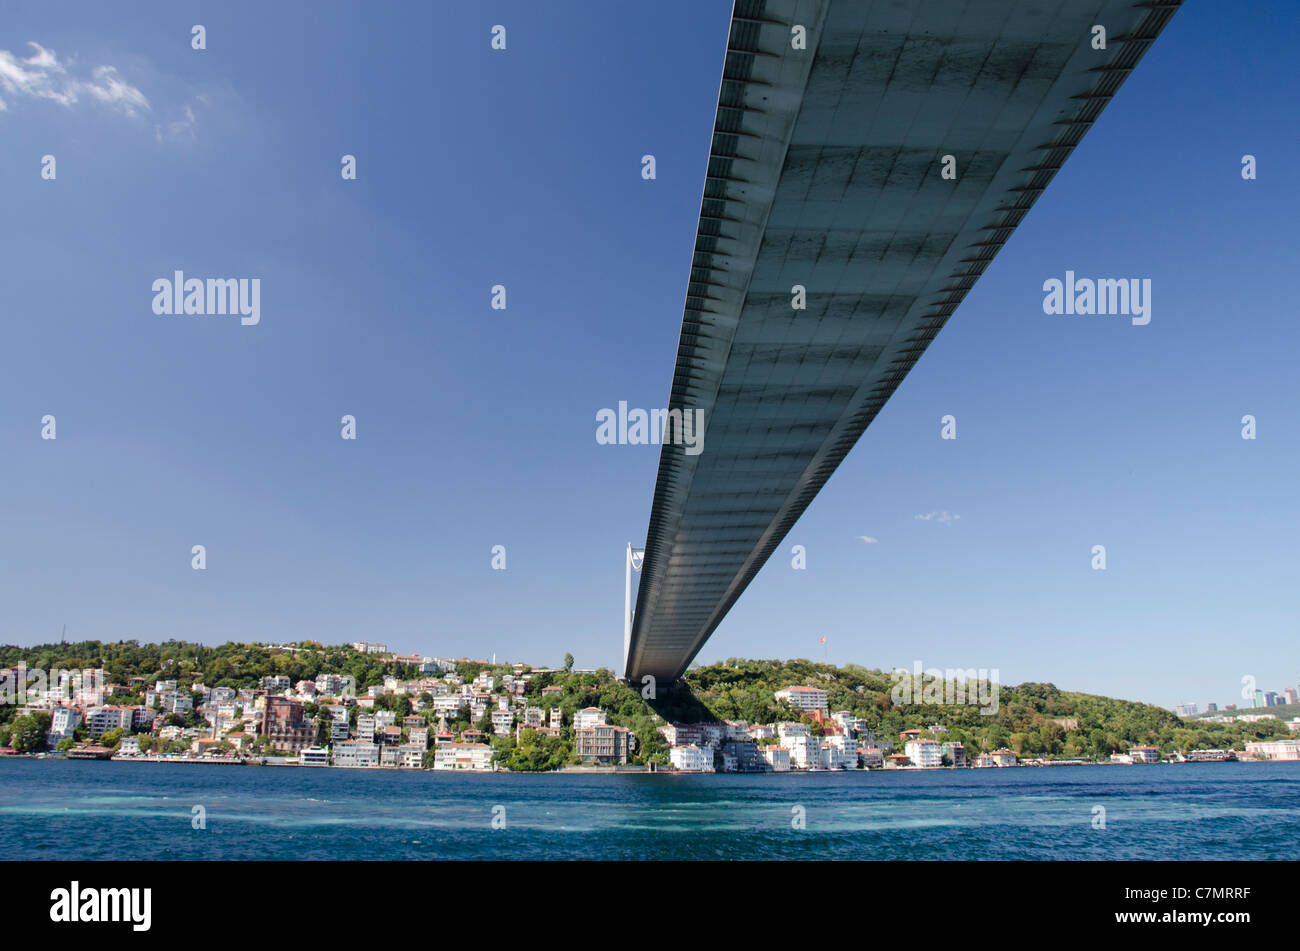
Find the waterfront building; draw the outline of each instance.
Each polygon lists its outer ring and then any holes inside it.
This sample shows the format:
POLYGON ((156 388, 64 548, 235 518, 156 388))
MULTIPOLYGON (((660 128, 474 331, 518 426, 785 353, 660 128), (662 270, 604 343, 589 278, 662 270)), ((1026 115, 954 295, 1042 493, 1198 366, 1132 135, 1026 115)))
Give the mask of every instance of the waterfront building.
POLYGON ((584 764, 623 765, 627 763, 630 745, 630 733, 626 728, 607 724, 603 722, 575 729, 575 753, 584 764))
POLYGON ((683 772, 714 772, 712 752, 692 744, 684 746, 673 746, 670 751, 670 759, 674 768, 683 772))
POLYGON ((1245 752, 1252 757, 1265 760, 1292 761, 1300 760, 1300 740, 1287 739, 1267 741, 1247 742, 1245 752))
POLYGON ((782 744, 789 750, 791 767, 802 769, 816 769, 821 768, 821 745, 820 738, 809 735, 791 735, 782 739, 782 744))
POLYGON ((475 743, 439 743, 435 749, 434 768, 442 770, 468 769, 479 770, 491 769, 493 749, 489 746, 475 743))
POLYGON ((758 748, 755 741, 747 738, 730 740, 723 744, 724 766, 724 771, 749 772, 758 770, 760 766, 758 759, 758 748))
POLYGON ((266 697, 262 718, 262 734, 267 737, 273 749, 282 752, 297 753, 314 742, 316 730, 315 725, 303 718, 303 705, 299 701, 281 697, 266 697))
POLYGON ((995 767, 1013 767, 1017 765, 1017 758, 1013 751, 1006 748, 1002 748, 991 752, 995 767))
POLYGON ((940 743, 931 739, 914 739, 906 742, 904 746, 905 754, 911 763, 917 766, 928 768, 942 766, 942 747, 940 743))
POLYGON ((774 772, 785 772, 791 769, 790 752, 786 747, 769 745, 758 748, 758 763, 762 769, 774 772))
POLYGON ((1147 763, 1156 763, 1160 762, 1161 756, 1160 751, 1154 747, 1144 746, 1136 746, 1130 748, 1129 753, 1134 762, 1147 763))
POLYGON ((51 724, 47 736, 47 743, 52 748, 64 739, 69 739, 73 737, 76 727, 80 724, 81 718, 79 712, 73 707, 55 707, 51 713, 51 724))
POLYGON ((322 747, 305 747, 299 753, 299 764, 305 766, 330 766, 329 750, 322 747))
POLYGON ((966 756, 966 752, 963 744, 956 742, 947 742, 942 744, 942 755, 944 760, 956 767, 963 767, 967 765, 966 756))
MULTIPOLYGON (((838 765, 830 765, 826 768, 858 769, 859 763, 859 752, 857 740, 846 734, 839 734, 826 737, 823 741, 823 748, 829 746, 833 752, 830 754, 832 763, 837 761, 838 765)), ((822 758, 826 759, 828 755, 824 753, 822 758)))
POLYGON ((333 766, 338 767, 363 768, 379 767, 379 745, 357 739, 333 744, 333 766))

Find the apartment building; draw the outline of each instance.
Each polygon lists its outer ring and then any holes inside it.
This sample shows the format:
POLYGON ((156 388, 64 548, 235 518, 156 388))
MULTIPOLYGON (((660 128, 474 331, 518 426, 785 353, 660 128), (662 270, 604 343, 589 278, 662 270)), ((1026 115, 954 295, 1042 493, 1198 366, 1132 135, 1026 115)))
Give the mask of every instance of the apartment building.
POLYGON ((605 714, 599 707, 589 707, 577 711, 574 715, 574 729, 576 730, 606 723, 606 718, 605 714))
POLYGON ((827 695, 825 690, 819 688, 804 686, 792 686, 775 692, 775 699, 779 702, 783 701, 788 703, 797 710, 810 713, 819 712, 824 715, 828 714, 827 695))
POLYGON ((86 712, 86 724, 88 732, 93 739, 97 739, 105 733, 119 729, 126 732, 131 729, 135 707, 120 705, 105 705, 89 708, 86 712))
POLYGON ((943 759, 956 767, 963 767, 967 765, 966 752, 964 745, 958 742, 946 742, 942 744, 942 751, 943 759))
POLYGON ((791 769, 790 751, 784 747, 768 745, 758 748, 758 760, 760 767, 766 770, 776 772, 785 772, 791 769))
POLYGON ((267 737, 273 749, 283 752, 296 753, 313 744, 316 732, 315 725, 304 718, 302 703, 288 698, 267 696, 262 717, 262 734, 267 737))
POLYGON ((782 739, 782 745, 789 750, 791 768, 806 769, 821 769, 821 738, 808 735, 799 735, 795 734, 782 739))
POLYGON ((575 729, 575 752, 582 762, 588 764, 613 765, 622 765, 627 764, 630 746, 630 733, 626 728, 602 723, 598 723, 575 729))
POLYGON ((906 742, 904 746, 904 753, 913 765, 927 768, 942 766, 942 747, 939 742, 929 739, 914 739, 906 742))

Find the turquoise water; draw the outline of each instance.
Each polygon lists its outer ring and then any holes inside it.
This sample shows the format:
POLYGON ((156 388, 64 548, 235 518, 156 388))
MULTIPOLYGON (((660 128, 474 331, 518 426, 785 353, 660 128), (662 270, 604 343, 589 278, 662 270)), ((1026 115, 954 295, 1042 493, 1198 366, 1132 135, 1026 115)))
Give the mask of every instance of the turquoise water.
POLYGON ((1300 855, 1300 763, 1254 764, 1235 763, 753 775, 522 775, 0 759, 0 838, 10 859, 688 859, 1293 859, 1300 855), (195 805, 205 811, 206 829, 192 828, 195 805), (1094 828, 1096 805, 1105 808, 1105 829, 1094 828), (793 827, 801 814, 807 828, 793 827))

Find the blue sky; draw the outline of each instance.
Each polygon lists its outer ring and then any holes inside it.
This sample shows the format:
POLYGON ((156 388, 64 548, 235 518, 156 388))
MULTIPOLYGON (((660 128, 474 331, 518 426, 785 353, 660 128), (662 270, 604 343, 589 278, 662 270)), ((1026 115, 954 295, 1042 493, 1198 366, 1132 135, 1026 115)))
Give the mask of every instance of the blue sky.
MULTIPOLYGON (((555 662, 571 650, 580 666, 620 665, 624 545, 645 534, 659 448, 597 445, 595 413, 605 406, 662 407, 668 396, 730 6, 681 2, 642 9, 574 5, 561 16, 524 4, 339 7, 237 3, 216 7, 8 4, 0 33, 0 167, 5 306, 0 333, 0 641, 90 638, 382 641, 401 651, 555 662), (180 268, 190 276, 261 278, 261 324, 153 315, 151 282, 180 268), (358 180, 340 179, 341 155, 357 156, 358 180), (206 545, 208 570, 190 569, 192 545, 206 545), (357 417, 358 439, 340 439, 341 415, 357 417), (189 48, 193 23, 207 27, 207 50, 189 48), (488 48, 496 23, 507 26, 507 51, 488 48), (657 180, 640 179, 644 153, 657 156, 657 180), (44 414, 57 416, 57 440, 39 438, 44 414), (495 283, 507 286, 507 309, 488 307, 495 283), (506 546, 507 570, 491 570, 491 547, 506 546), (56 156, 57 179, 39 177, 44 154, 56 156)), ((1243 674, 1274 690, 1300 681, 1296 472, 1300 465, 1295 304, 1297 19, 1292 3, 1256 4, 1251 14, 1194 2, 1182 10, 699 658, 825 656, 835 663, 999 668, 1003 682, 1032 680, 1159 703, 1235 701, 1243 674), (1042 282, 1070 270, 1093 276, 1151 278, 1152 323, 1044 316, 1042 282), (958 440, 939 440, 942 415, 957 416, 958 440), (1258 157, 1259 179, 1241 180, 1244 153, 1258 157), (1090 569, 1092 545, 1107 546, 1107 571, 1090 569), (791 569, 791 545, 807 547, 808 570, 791 569), (1240 439, 1242 415, 1258 418, 1258 439, 1240 439)))

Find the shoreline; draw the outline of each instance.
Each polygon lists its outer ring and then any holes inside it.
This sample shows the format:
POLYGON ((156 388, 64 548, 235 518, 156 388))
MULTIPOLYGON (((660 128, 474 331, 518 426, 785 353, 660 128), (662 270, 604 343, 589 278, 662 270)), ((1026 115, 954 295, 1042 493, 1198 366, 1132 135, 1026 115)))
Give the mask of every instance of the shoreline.
POLYGON ((1241 763, 1300 762, 1287 760, 1265 760, 1239 757, 1231 760, 1169 760, 1153 763, 1083 762, 1077 761, 1017 763, 1013 766, 987 767, 961 766, 900 766, 847 769, 809 769, 733 771, 677 770, 670 766, 654 769, 640 765, 616 766, 567 766, 552 770, 530 771, 514 771, 506 769, 441 769, 386 766, 339 766, 313 763, 305 764, 277 758, 127 756, 103 758, 79 757, 45 753, 7 753, 0 755, 0 760, 39 760, 89 762, 143 763, 159 765, 247 766, 260 767, 295 767, 326 770, 454 773, 463 774, 558 775, 576 776, 587 775, 612 776, 616 775, 731 776, 770 775, 846 774, 890 772, 918 772, 971 771, 984 772, 1011 769, 1077 766, 1101 766, 1110 767, 1156 765, 1194 765, 1229 762, 1241 763))

